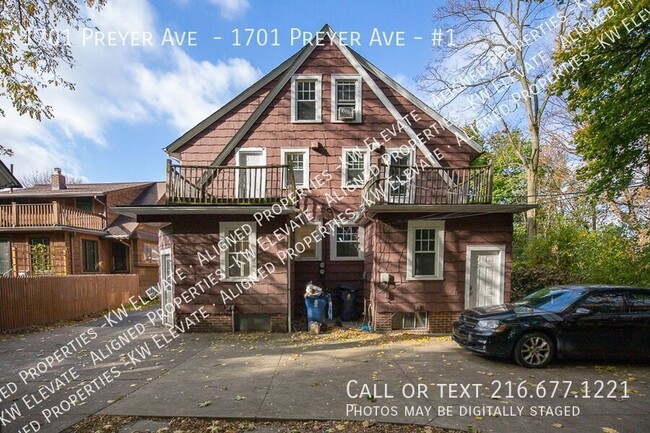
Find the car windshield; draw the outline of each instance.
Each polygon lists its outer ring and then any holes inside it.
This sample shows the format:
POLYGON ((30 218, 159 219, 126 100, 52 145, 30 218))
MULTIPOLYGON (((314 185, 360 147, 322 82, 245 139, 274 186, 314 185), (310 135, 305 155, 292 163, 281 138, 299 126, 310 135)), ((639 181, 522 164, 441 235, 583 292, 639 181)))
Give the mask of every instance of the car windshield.
POLYGON ((561 312, 579 298, 585 291, 581 289, 553 288, 546 288, 532 293, 522 300, 514 303, 516 305, 522 305, 534 308, 558 313, 561 312))

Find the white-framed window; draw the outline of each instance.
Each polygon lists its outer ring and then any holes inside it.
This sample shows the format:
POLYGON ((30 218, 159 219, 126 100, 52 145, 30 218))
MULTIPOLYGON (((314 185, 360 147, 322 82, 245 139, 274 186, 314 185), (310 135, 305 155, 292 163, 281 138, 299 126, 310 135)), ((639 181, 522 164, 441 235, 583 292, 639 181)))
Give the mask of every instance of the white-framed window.
POLYGON ((296 260, 303 261, 320 261, 322 258, 322 237, 319 231, 320 224, 308 223, 299 227, 294 230, 294 250, 297 255, 296 260))
POLYGON ((256 280, 257 259, 256 228, 256 223, 253 221, 246 221, 242 222, 220 222, 219 226, 220 230, 220 267, 224 277, 224 281, 256 280))
POLYGON ((358 148, 344 148, 342 151, 342 184, 347 187, 351 187, 362 188, 369 177, 370 157, 369 150, 358 148))
POLYGON ((357 123, 361 122, 362 116, 362 84, 361 77, 357 75, 341 75, 333 74, 331 77, 331 100, 332 122, 348 122, 357 123))
POLYGON ((354 224, 346 224, 338 226, 333 226, 331 231, 330 246, 330 260, 358 260, 363 259, 364 245, 364 229, 354 224))
POLYGON ((399 148, 400 149, 387 149, 382 158, 386 166, 385 172, 386 184, 386 202, 391 203, 409 204, 414 202, 414 190, 413 185, 414 179, 411 167, 415 164, 414 152, 412 150, 399 148))
POLYGON ((444 253, 444 221, 410 220, 408 224, 407 255, 407 280, 443 280, 444 253))
POLYGON ((421 312, 416 312, 394 313, 392 320, 392 329, 395 330, 422 329, 427 329, 428 327, 427 312, 421 312))
POLYGON ((322 75, 296 75, 292 77, 291 94, 291 112, 292 122, 297 122, 310 123, 321 122, 322 91, 321 91, 322 75))
MULTIPOLYGON (((283 148, 281 151, 281 159, 283 165, 292 165, 295 183, 297 188, 309 188, 309 149, 305 148, 283 148)), ((286 173, 284 173, 283 182, 283 187, 286 188, 287 182, 286 173)))

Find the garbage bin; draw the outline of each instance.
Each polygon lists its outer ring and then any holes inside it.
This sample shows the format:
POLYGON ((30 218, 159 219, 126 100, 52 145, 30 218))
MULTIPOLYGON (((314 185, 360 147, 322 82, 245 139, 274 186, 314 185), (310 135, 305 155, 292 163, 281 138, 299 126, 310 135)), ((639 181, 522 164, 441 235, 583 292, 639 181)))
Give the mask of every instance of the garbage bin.
POLYGON ((356 305, 357 296, 359 289, 348 285, 341 285, 337 287, 339 304, 340 307, 339 314, 341 321, 352 321, 357 320, 359 316, 356 305))
POLYGON ((324 292, 318 292, 315 294, 305 296, 305 303, 307 311, 307 326, 309 329, 309 322, 317 322, 323 324, 328 316, 331 316, 330 309, 331 311, 331 294, 324 292))

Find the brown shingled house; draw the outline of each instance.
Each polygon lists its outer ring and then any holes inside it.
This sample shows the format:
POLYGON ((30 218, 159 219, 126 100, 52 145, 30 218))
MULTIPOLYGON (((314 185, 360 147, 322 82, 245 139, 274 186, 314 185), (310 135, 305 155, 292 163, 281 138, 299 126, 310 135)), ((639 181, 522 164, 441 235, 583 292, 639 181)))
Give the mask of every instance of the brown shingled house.
POLYGON ((158 259, 157 252, 158 226, 142 224, 129 217, 116 214, 110 210, 113 206, 162 202, 165 184, 152 182, 103 183, 68 184, 60 169, 55 169, 51 177, 51 184, 39 184, 29 188, 0 192, 0 274, 17 276, 28 275, 63 275, 93 273, 131 273, 139 275, 141 290, 158 282, 158 259))
POLYGON ((116 211, 136 217, 138 222, 165 222, 160 239, 162 271, 165 275, 178 271, 162 297, 167 323, 175 323, 200 309, 209 313, 201 327, 218 331, 261 329, 286 332, 305 314, 303 290, 309 280, 333 292, 340 285, 358 287, 369 304, 369 319, 374 330, 409 329, 447 333, 456 314, 467 307, 509 300, 513 213, 524 211, 527 207, 491 203, 492 168, 471 166, 483 148, 356 52, 340 43, 334 32, 326 25, 319 37, 166 148, 171 159, 167 167, 167 203, 159 206, 123 206, 116 211))

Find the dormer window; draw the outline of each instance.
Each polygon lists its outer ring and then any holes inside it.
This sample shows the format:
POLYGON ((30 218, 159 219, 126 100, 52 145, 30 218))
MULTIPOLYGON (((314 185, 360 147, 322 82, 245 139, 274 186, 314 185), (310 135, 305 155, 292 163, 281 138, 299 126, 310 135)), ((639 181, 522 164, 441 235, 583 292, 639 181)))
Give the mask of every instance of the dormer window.
POLYGON ((321 75, 297 75, 292 78, 292 107, 291 111, 292 117, 292 122, 312 123, 321 122, 321 75))
POLYGON ((349 122, 356 123, 361 122, 361 77, 352 75, 332 75, 332 122, 349 122))

